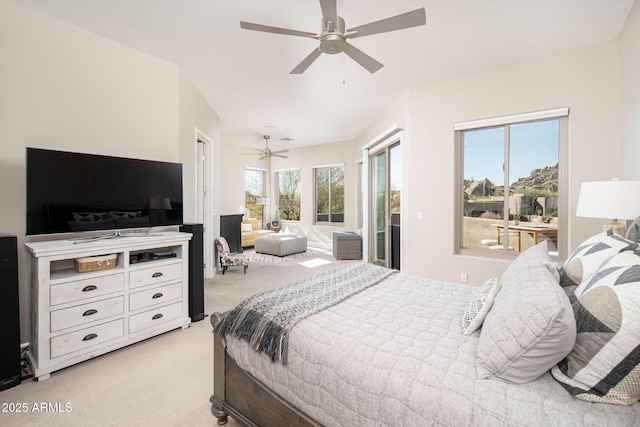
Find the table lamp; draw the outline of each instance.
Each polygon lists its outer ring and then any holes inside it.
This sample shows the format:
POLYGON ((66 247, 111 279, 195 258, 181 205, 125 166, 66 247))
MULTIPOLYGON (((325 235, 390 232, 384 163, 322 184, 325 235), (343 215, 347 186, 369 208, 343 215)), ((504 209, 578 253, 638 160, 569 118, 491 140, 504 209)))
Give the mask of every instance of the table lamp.
POLYGON ((150 218, 152 225, 166 225, 167 221, 167 210, 172 210, 170 199, 166 197, 151 197, 149 202, 150 218))
POLYGON ((626 233, 626 225, 618 221, 619 219, 624 220, 634 219, 640 216, 640 181, 620 181, 616 179, 609 181, 583 182, 581 186, 577 208, 576 212, 576 216, 582 217, 599 218, 609 218, 614 220, 603 226, 604 231, 611 229, 617 234, 624 237, 626 233))

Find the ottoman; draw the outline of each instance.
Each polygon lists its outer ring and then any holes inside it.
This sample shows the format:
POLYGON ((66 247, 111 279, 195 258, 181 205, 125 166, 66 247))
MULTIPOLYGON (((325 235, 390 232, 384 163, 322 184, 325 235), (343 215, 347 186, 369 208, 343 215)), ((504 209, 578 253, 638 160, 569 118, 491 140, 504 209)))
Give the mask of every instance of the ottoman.
POLYGON ((361 236, 354 232, 333 232, 333 254, 336 259, 341 260, 355 260, 362 259, 362 240, 361 236))
POLYGON ((274 234, 268 236, 257 238, 255 241, 254 248, 256 253, 262 253, 280 256, 284 256, 300 252, 303 252, 307 250, 307 240, 306 236, 300 236, 293 234, 274 234))

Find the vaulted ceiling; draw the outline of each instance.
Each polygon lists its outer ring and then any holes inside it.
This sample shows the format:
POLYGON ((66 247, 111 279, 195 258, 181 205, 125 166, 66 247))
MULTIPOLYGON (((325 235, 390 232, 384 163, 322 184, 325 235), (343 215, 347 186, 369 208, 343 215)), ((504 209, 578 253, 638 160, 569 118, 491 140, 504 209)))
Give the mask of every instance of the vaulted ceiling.
POLYGON ((9 0, 174 63, 184 70, 220 117, 225 142, 256 147, 263 147, 262 134, 272 134, 271 145, 273 150, 353 139, 408 88, 563 50, 616 38, 635 0, 405 0, 392 2, 387 0, 337 0, 337 12, 350 28, 424 7, 426 11, 426 25, 408 29, 353 39, 350 43, 385 65, 373 75, 344 54, 320 56, 303 74, 293 75, 289 72, 318 46, 318 41, 308 38, 243 30, 238 22, 245 21, 315 33, 320 32, 322 12, 317 0, 9 0))

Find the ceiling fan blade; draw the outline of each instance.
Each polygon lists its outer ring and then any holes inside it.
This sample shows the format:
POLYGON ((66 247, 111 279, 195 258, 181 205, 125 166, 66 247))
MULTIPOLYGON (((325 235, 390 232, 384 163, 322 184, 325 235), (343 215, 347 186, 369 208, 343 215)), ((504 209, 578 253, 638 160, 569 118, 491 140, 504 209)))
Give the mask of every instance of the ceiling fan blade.
POLYGON ((326 24, 327 21, 331 21, 335 24, 337 20, 337 13, 336 0, 320 0, 320 5, 322 10, 323 20, 326 24))
POLYGON ((398 15, 360 26, 349 29, 346 37, 351 38, 361 37, 376 34, 404 29, 426 24, 426 16, 425 9, 421 8, 413 11, 398 15), (350 33, 355 32, 354 35, 350 33))
POLYGON ((316 48, 299 64, 289 73, 292 74, 301 74, 320 56, 322 52, 317 48, 316 48))
POLYGON ((287 158, 289 157, 284 155, 272 153, 272 156, 283 158, 287 158))
POLYGON ((254 150, 258 152, 256 153, 240 153, 243 155, 263 155, 264 153, 264 149, 261 149, 253 147, 254 150))
POLYGON ((344 53, 346 54, 370 72, 374 73, 383 67, 384 65, 350 44, 346 42, 346 47, 344 53))
POLYGON ((290 151, 286 149, 283 150, 273 151, 272 150, 271 154, 276 154, 287 153, 290 151))
POLYGON ((290 35, 295 36, 308 37, 316 39, 318 38, 317 34, 308 32, 269 26, 242 21, 240 23, 241 28, 250 30, 273 33, 278 34, 290 35))

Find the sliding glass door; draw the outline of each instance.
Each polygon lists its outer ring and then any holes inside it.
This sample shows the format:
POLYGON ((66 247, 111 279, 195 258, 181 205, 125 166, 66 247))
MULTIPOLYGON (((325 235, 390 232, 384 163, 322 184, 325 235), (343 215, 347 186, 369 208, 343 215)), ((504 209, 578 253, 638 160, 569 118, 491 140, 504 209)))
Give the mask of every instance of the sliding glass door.
POLYGON ((401 164, 401 145, 397 143, 386 147, 371 156, 371 234, 370 238, 371 248, 371 262, 383 266, 400 269, 400 208, 402 175, 401 164))
POLYGON ((373 235, 371 240, 372 246, 372 262, 383 266, 387 266, 387 252, 386 237, 387 221, 386 216, 387 208, 386 183, 387 171, 386 166, 387 152, 385 150, 374 156, 372 160, 373 182, 372 188, 373 192, 372 203, 372 229, 373 235))

